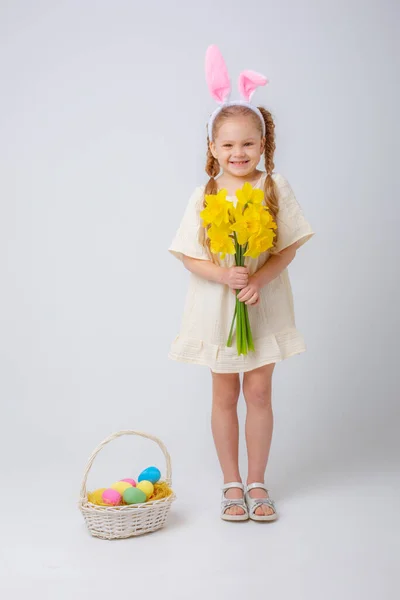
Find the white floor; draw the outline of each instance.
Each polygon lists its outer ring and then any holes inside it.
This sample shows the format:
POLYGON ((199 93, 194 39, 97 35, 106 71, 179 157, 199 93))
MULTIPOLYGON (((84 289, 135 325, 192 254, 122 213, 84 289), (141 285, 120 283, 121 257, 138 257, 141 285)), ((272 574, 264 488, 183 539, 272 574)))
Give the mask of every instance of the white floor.
MULTIPOLYGON (((204 496, 189 503, 189 490, 183 485, 174 486, 179 497, 173 506, 167 526, 159 532, 133 539, 109 542, 90 538, 76 504, 76 497, 60 494, 59 504, 35 503, 35 507, 18 499, 10 505, 9 511, 2 511, 1 541, 0 590, 4 599, 51 598, 55 600, 90 598, 157 600, 201 599, 214 600, 252 598, 327 600, 397 600, 400 596, 399 562, 400 506, 400 481, 394 466, 377 463, 339 473, 331 472, 317 477, 299 473, 298 479, 278 484, 271 494, 277 504, 280 517, 275 523, 224 523, 219 518, 219 489, 205 486, 204 496)), ((14 490, 23 489, 33 497, 37 491, 34 484, 22 486, 20 480, 14 484, 14 490)))

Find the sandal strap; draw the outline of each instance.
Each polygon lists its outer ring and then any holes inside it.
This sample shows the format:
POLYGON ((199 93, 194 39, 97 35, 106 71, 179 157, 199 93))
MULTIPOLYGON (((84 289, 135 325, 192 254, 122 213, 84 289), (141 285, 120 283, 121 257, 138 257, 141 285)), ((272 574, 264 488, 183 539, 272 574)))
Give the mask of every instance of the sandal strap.
POLYGON ((235 507, 239 507, 243 509, 244 513, 248 515, 248 508, 244 500, 245 499, 225 499, 221 501, 221 513, 223 514, 230 508, 235 507))
POLYGON ((247 509, 246 505, 243 499, 227 499, 221 501, 221 504, 224 508, 224 510, 232 506, 240 506, 243 508, 247 509))
POLYGON ((238 488, 244 491, 244 487, 243 483, 239 482, 231 482, 223 485, 222 489, 224 492, 231 488, 238 488))
POLYGON ((252 511, 254 512, 255 510, 263 505, 267 505, 270 506, 275 512, 275 504, 273 500, 266 498, 263 498, 259 499, 254 499, 254 501, 252 504, 252 511))
POLYGON ((269 491, 264 483, 259 482, 255 482, 248 485, 247 486, 247 491, 258 488, 265 490, 267 492, 269 491))

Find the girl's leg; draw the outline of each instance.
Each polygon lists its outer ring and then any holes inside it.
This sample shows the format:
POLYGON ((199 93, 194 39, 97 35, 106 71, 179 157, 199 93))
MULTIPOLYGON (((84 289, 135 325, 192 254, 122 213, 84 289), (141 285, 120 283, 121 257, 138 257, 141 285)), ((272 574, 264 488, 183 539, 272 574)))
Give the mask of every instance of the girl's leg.
MULTIPOLYGON (((239 429, 237 410, 237 405, 240 392, 240 381, 238 373, 223 374, 219 374, 212 372, 212 386, 213 390, 212 415, 211 423, 213 436, 218 457, 224 477, 224 483, 235 482, 241 482, 238 463, 239 429)), ((232 488, 226 492, 226 498, 235 499, 240 498, 244 495, 241 490, 237 488, 232 488)), ((240 515, 245 513, 241 507, 232 507, 226 510, 226 514, 240 515)))
MULTIPOLYGON (((264 482, 265 472, 268 460, 273 430, 273 417, 271 400, 272 382, 272 373, 276 364, 272 363, 245 373, 243 379, 243 392, 247 406, 246 429, 246 440, 248 456, 248 473, 247 484, 255 482, 264 482)), ((271 507, 264 505, 255 510, 256 515, 268 515, 274 512, 271 507)), ((261 489, 250 490, 250 496, 253 498, 268 497, 268 493, 261 489)))

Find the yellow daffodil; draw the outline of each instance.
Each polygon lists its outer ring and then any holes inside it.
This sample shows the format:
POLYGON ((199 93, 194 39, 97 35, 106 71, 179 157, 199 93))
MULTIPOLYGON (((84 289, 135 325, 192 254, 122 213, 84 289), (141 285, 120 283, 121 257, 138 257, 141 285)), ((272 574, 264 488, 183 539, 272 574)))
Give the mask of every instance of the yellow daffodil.
POLYGON ((265 252, 270 249, 273 245, 273 241, 275 234, 272 229, 265 229, 261 234, 252 236, 249 239, 248 248, 244 255, 244 256, 248 256, 253 258, 257 258, 261 253, 265 252))
POLYGON ((205 226, 212 224, 219 226, 229 223, 229 211, 231 207, 231 203, 226 198, 227 194, 227 190, 224 189, 219 191, 216 195, 211 194, 205 196, 206 208, 199 214, 205 226))
POLYGON ((211 251, 215 254, 221 254, 221 258, 224 259, 226 254, 235 254, 235 246, 233 241, 230 235, 229 225, 224 224, 219 227, 213 223, 208 230, 208 236, 210 240, 211 251))
POLYGON ((250 183, 246 182, 241 189, 236 191, 236 196, 239 202, 244 205, 250 203, 257 204, 261 204, 264 198, 264 194, 263 190, 257 188, 253 188, 250 183))
POLYGON ((277 229, 277 226, 275 222, 271 213, 267 207, 261 207, 262 209, 260 215, 261 226, 264 230, 266 228, 277 229))
POLYGON ((235 211, 234 215, 235 221, 231 226, 230 229, 236 233, 238 244, 245 245, 251 236, 259 233, 261 226, 261 213, 257 206, 252 205, 248 205, 243 212, 239 211, 235 211))

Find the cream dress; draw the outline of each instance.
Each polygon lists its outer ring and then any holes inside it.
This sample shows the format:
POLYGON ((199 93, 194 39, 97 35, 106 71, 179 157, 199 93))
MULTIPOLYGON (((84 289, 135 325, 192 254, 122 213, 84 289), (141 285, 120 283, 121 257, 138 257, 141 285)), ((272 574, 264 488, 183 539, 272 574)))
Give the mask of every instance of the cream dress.
MULTIPOLYGON (((228 286, 210 281, 191 273, 180 331, 173 342, 168 357, 174 360, 207 366, 215 373, 236 373, 249 371, 270 363, 275 363, 306 350, 303 338, 296 328, 292 292, 288 272, 285 268, 279 276, 261 289, 259 303, 255 306, 248 305, 249 318, 254 341, 255 351, 244 355, 237 355, 235 334, 231 348, 226 346, 228 336, 235 307, 235 296, 228 286)), ((281 174, 272 174, 279 191, 279 211, 277 221, 279 234, 276 249, 282 250, 297 241, 302 245, 315 234, 306 219, 287 180, 281 174)), ((184 255, 198 259, 210 260, 206 250, 199 241, 200 213, 203 208, 204 184, 194 190, 175 236, 169 248, 170 252, 181 261, 184 255)), ((256 259, 246 257, 250 275, 263 266, 270 256, 269 252, 264 252, 256 259)), ((227 267, 235 265, 234 255, 227 255, 220 265, 227 267)), ((256 187, 263 187, 266 173, 261 176, 256 187)), ((236 196, 228 196, 228 200, 236 204, 236 196)))

